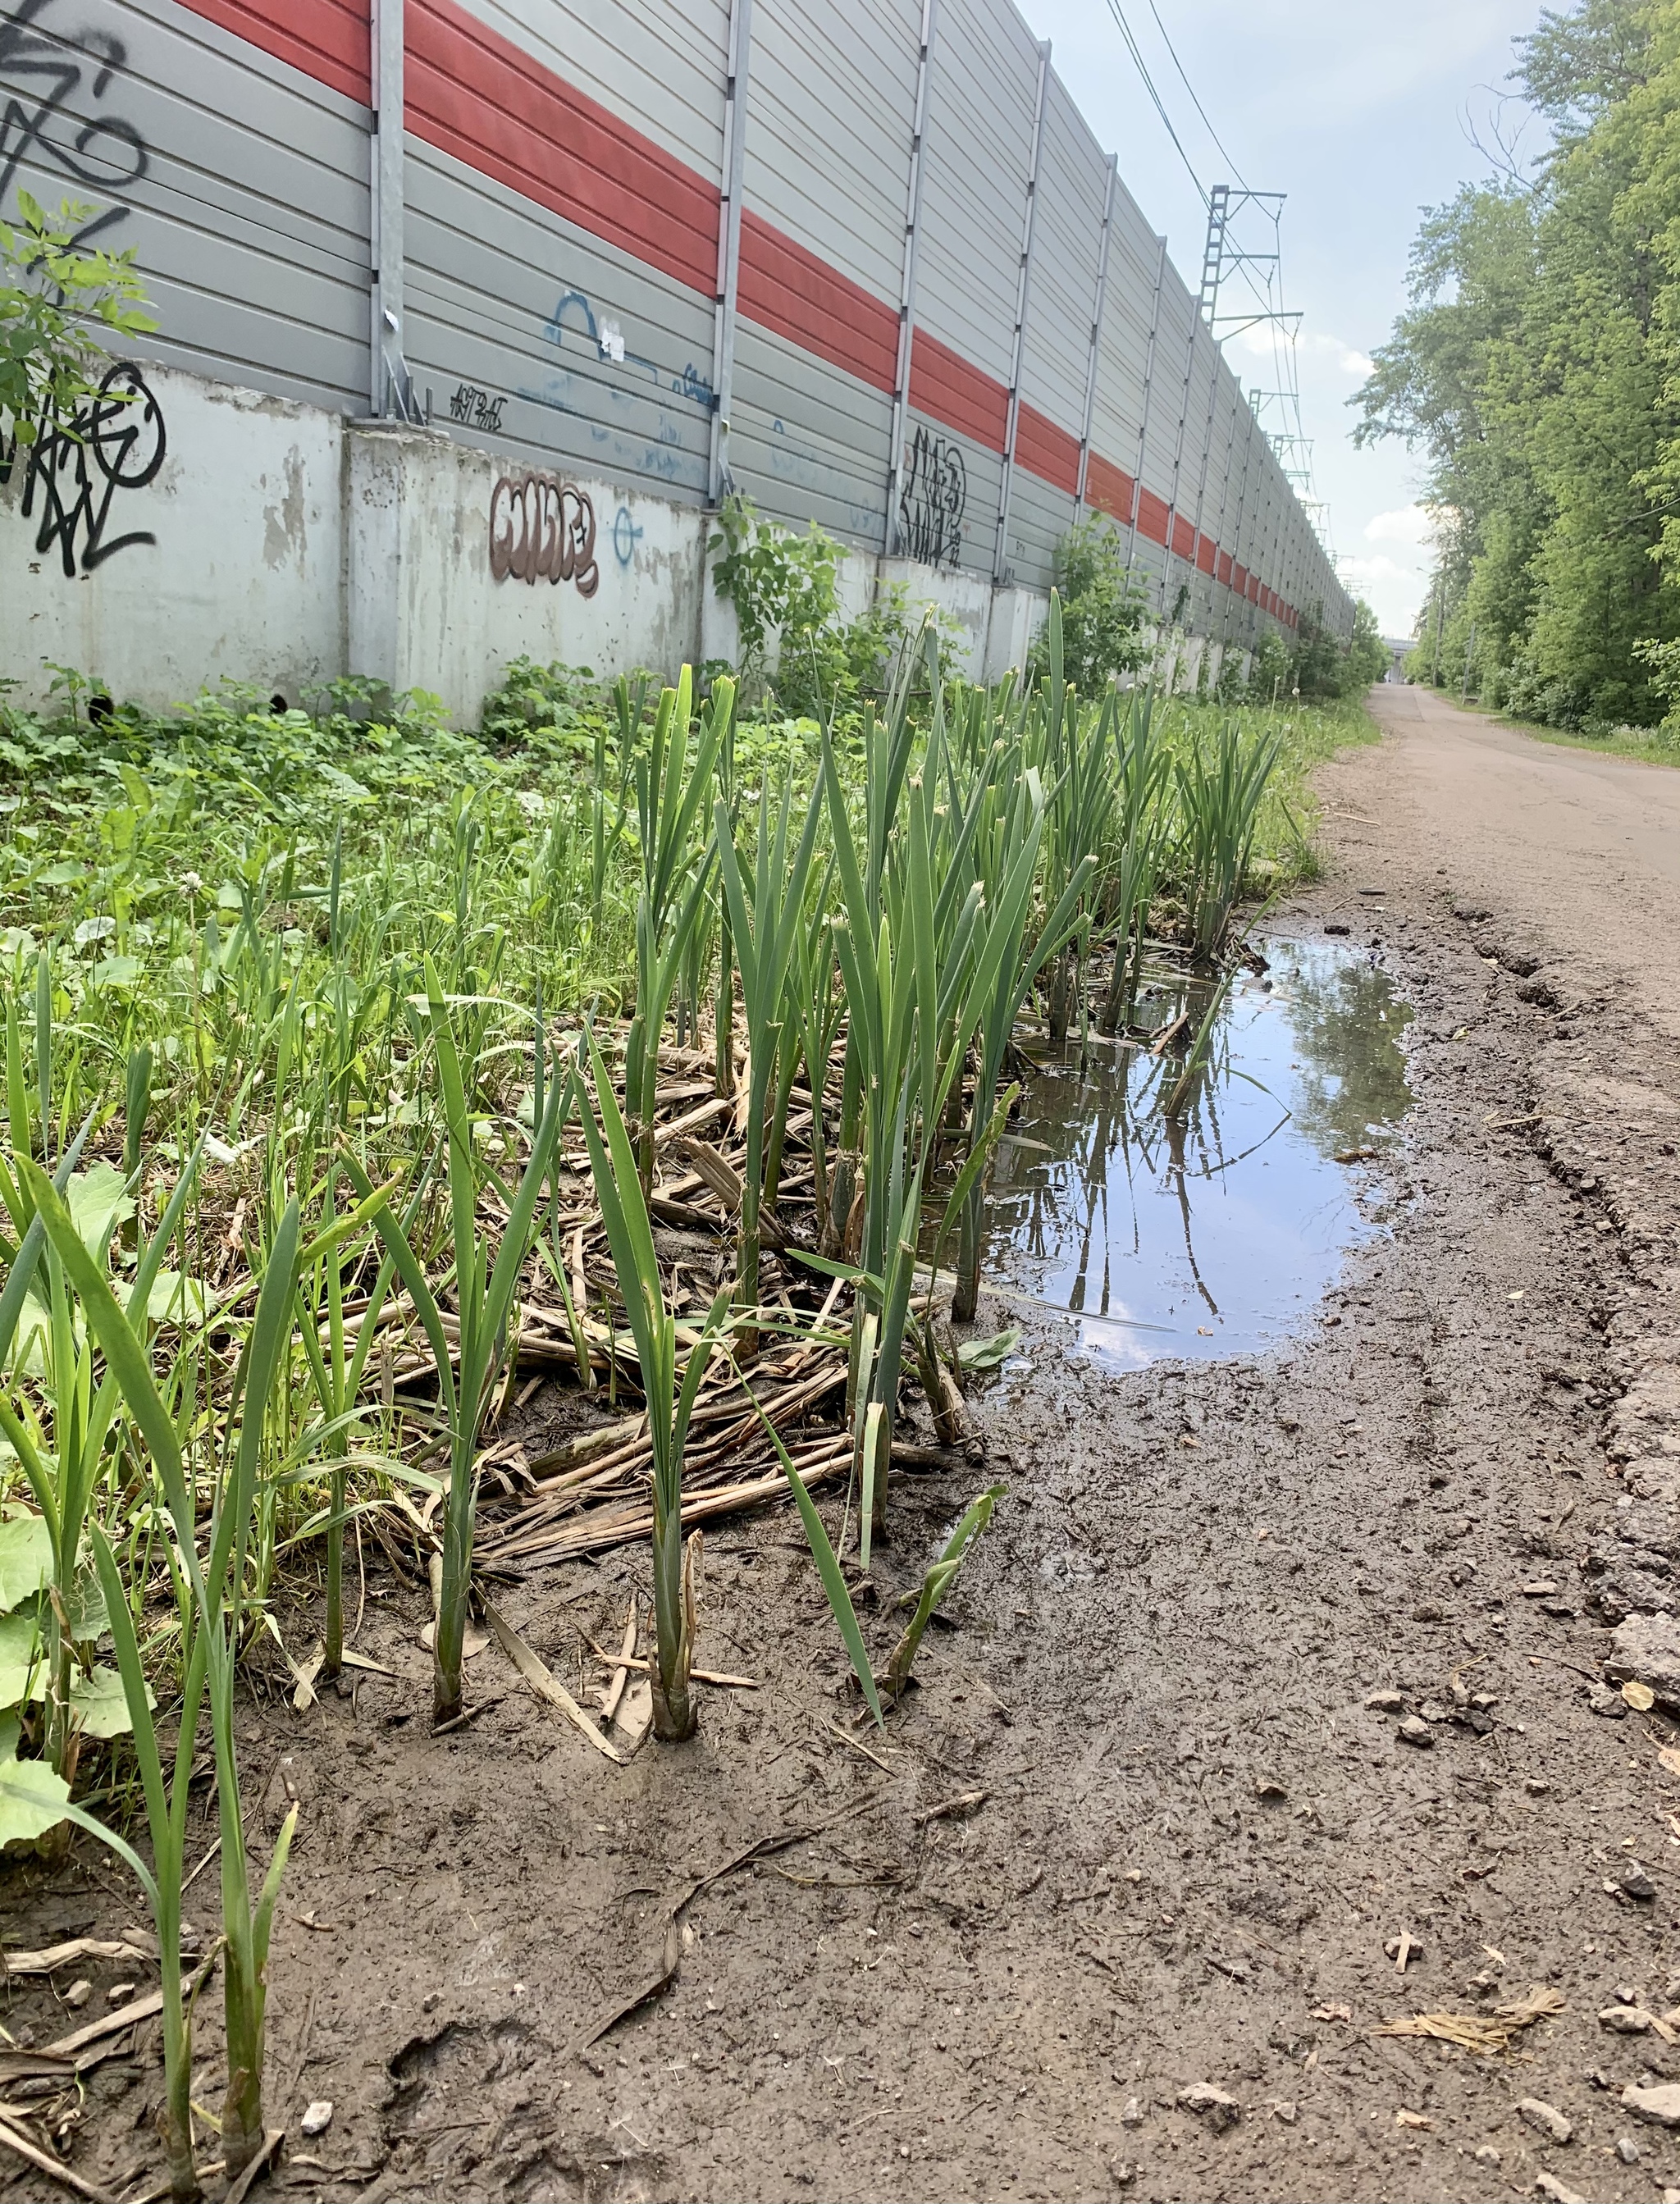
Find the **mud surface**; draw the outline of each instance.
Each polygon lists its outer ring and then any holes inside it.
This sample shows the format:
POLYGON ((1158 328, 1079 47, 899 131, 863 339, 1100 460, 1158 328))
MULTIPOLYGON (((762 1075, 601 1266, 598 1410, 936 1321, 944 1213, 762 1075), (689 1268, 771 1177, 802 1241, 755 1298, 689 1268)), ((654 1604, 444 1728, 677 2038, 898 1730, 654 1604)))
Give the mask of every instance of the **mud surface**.
MULTIPOLYGON (((359 1646, 394 1670, 297 1715, 277 1693, 250 1709, 245 1749, 259 1853, 295 1793, 303 1812, 270 1968, 270 2107, 291 2154, 255 2191, 334 2199, 1477 2199, 1532 2194, 1649 2200, 1680 2181, 1680 2139, 1622 2109, 1624 2085, 1680 2077, 1680 2044, 1599 2022, 1619 1999, 1660 2016, 1680 2000, 1680 1786, 1658 1757, 1673 1733, 1599 1683, 1618 1603, 1665 1597, 1673 1508, 1645 1498, 1680 1445, 1673 1260, 1680 1107, 1671 1046, 1572 910, 1566 963, 1530 909, 1502 909, 1474 865, 1499 872, 1497 847, 1446 848, 1403 741, 1333 767, 1331 876, 1279 920, 1300 937, 1349 927, 1412 1004, 1404 1143, 1376 1172, 1392 1210, 1297 1341, 1265 1357, 1108 1371, 1071 1362, 1065 1324, 1029 1330, 1030 1377, 976 1407, 1007 1498, 923 1653, 922 1683, 872 1761, 855 1742, 846 1666, 793 1515, 769 1510, 709 1539, 699 1659, 762 1684, 707 1695, 699 1739, 612 1769, 533 1699, 493 1648, 472 1664, 476 1720, 430 1741, 422 1591, 370 1571, 359 1646), (1563 1999, 1500 2059, 1376 2030, 1403 2014, 1486 2011, 1535 1984, 1563 1999), (674 1982, 585 2047, 575 2047, 674 1960, 674 1982), (1563 2142, 1517 2112, 1531 2098, 1556 2108, 1563 2142), (304 2105, 334 2103, 325 2134, 300 2137, 304 2105), (1616 1531, 1644 1525, 1635 1568, 1616 1531)), ((112 2185, 156 2175, 157 2046, 143 2026, 134 2052, 95 2069, 68 2142, 78 2169, 112 2185)), ((506 1611, 575 1688, 583 1635, 615 1643, 640 1558, 628 1554, 511 1589, 506 1611)), ((9 1950, 137 1918, 119 1872, 81 1846, 66 1873, 12 1875, 0 1889, 0 1934, 9 1950)), ((883 1649, 897 1631, 888 1609, 988 1471, 900 1476, 869 1632, 883 1649)), ((72 2023, 45 1991, 14 1982, 6 2025, 44 2042, 72 2023)), ((205 2000, 199 2101, 219 2096, 217 2017, 205 2000)), ((92 2013, 136 1969, 91 1965, 92 2013)), ((309 1614, 281 1610, 288 1643, 308 1643, 309 1614)), ((1638 913, 1606 908, 1622 953, 1638 913)), ((214 1869, 188 1905, 210 1925, 214 1869)), ((992 1300, 986 1330, 1024 1315, 992 1300)))

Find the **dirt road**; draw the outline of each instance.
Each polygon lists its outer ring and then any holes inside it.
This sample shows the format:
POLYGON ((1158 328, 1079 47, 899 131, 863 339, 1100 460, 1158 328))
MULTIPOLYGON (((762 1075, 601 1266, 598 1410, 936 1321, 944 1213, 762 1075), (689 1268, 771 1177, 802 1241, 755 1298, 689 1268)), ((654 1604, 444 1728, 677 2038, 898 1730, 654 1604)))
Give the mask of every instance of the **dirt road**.
POLYGON ((1381 816, 1385 842, 1434 855, 1458 889, 1494 904, 1507 920, 1542 931, 1553 955, 1580 958, 1626 986, 1633 1000, 1671 1034, 1680 1028, 1680 770, 1546 744, 1457 708, 1423 687, 1381 685, 1371 691, 1370 709, 1391 738, 1349 781, 1333 777, 1331 785, 1381 816))
MULTIPOLYGON (((1622 2095, 1679 2079, 1680 1838, 1680 1738, 1601 1681, 1614 1619, 1671 1600, 1680 1559, 1680 1327, 1674 1295, 1680 1105, 1668 1001, 1677 973, 1675 856, 1659 841, 1680 781, 1538 747, 1403 694, 1378 696, 1392 738, 1326 770, 1330 876, 1276 921, 1299 935, 1335 928, 1385 961, 1414 1006, 1404 1154, 1383 1176, 1394 1217, 1285 1353, 1103 1376, 1041 1322, 1029 1380, 979 1413, 986 1466, 902 1478, 865 1626, 882 1647, 936 1537, 988 1474, 1011 1486, 885 1741, 852 1727, 855 1699, 793 1518, 769 1509, 709 1537, 699 1659, 761 1682, 708 1698, 698 1741, 609 1768, 487 1651, 473 1667, 477 1719, 443 1740, 425 1737, 424 1587, 372 1570, 360 1646, 384 1668, 299 1715, 278 1668, 245 1734, 259 1853, 294 1796, 303 1814, 270 1964, 270 2112, 293 2130, 285 2193, 327 2199, 1166 2199, 1646 2201, 1680 2191, 1680 2141, 1622 2095), (1514 2006, 1507 2056, 1383 2028, 1432 2012, 1492 2017, 1514 2006), (334 2103, 327 2134, 305 2143, 295 2124, 311 2099, 334 2103)), ((615 1643, 641 1555, 508 1587, 505 1609, 561 1675, 581 1683, 582 1638, 615 1643)), ((155 2047, 89 2073, 74 2162, 110 2184, 154 2161, 155 2047)), ((0 1885, 6 1946, 122 1926, 133 1905, 82 1847, 74 1873, 0 1885)), ((42 2043, 72 2023, 21 1979, 8 1988, 14 2040, 42 2043)), ((201 2100, 214 2094, 217 2021, 204 2000, 201 2100)), ((307 1644, 313 1617, 281 1607, 288 1644, 307 1644)))

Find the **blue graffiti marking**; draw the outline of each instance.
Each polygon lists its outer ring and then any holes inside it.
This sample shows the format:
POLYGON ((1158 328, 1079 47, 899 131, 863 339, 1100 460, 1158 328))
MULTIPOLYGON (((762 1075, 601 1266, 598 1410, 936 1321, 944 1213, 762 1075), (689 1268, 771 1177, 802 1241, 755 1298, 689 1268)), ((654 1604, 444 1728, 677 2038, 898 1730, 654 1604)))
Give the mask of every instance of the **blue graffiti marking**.
POLYGON ((713 407, 715 394, 709 381, 690 362, 686 364, 680 376, 673 378, 672 388, 676 394, 687 399, 708 411, 713 407))
POLYGON ((621 504, 615 515, 613 528, 613 542, 615 555, 621 567, 627 568, 634 562, 636 544, 643 537, 644 529, 634 523, 628 507, 621 504))

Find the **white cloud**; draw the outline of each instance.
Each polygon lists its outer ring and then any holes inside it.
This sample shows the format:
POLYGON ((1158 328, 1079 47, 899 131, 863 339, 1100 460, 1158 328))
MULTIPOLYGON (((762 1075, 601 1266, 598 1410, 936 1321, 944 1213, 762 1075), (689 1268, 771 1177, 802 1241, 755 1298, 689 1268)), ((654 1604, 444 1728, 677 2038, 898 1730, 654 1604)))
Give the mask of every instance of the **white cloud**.
POLYGON ((1366 540, 1374 542, 1392 542, 1421 548, 1432 545, 1435 525, 1434 517, 1426 507, 1416 503, 1404 508, 1376 513, 1366 525, 1363 533, 1366 540))
MULTIPOLYGON (((1302 330, 1293 339, 1298 354, 1332 361, 1343 374, 1362 380, 1373 372, 1374 363, 1368 356, 1338 336, 1321 332, 1302 330)), ((1227 341, 1251 357, 1272 360, 1279 344, 1289 342, 1288 336, 1268 321, 1260 320, 1234 332, 1227 341)), ((1240 304, 1231 304, 1229 311, 1241 311, 1240 304)), ((1225 293, 1221 292, 1221 306, 1225 306, 1225 293)))

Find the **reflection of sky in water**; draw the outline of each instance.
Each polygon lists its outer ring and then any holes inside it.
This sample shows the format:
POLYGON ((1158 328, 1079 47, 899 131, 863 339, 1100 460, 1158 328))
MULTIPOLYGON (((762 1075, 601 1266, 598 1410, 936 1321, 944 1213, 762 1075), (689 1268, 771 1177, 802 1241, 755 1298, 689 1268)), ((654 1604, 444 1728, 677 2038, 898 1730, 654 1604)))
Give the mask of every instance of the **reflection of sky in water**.
MULTIPOLYGON (((1357 1167, 1335 1163, 1339 1151, 1383 1144, 1410 1101, 1398 1038, 1411 1013, 1364 953, 1331 945, 1268 943, 1270 988, 1243 972, 1221 1012, 1208 1066, 1175 1121, 1160 1105, 1182 1067, 1097 1041, 1088 1075, 1057 1068, 1029 1079, 1012 1140, 998 1151, 988 1206, 984 1274, 994 1282, 1080 1314, 1081 1346, 1103 1360, 1132 1366, 1163 1356, 1220 1355, 1258 1350, 1292 1333, 1338 1272, 1344 1249, 1375 1229, 1356 1206, 1357 1167)), ((1140 1023, 1163 1024, 1179 999, 1162 994, 1139 1003, 1140 1023)))

